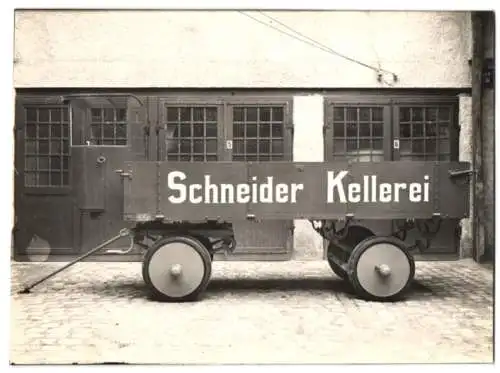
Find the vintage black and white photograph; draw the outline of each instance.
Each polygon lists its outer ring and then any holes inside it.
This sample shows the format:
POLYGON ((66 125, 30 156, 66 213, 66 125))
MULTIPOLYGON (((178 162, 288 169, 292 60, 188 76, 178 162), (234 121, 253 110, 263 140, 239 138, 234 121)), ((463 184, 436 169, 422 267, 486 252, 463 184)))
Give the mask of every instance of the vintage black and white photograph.
POLYGON ((107 8, 105 2, 93 8, 36 6, 11 9, 13 52, 9 65, 12 100, 6 102, 8 144, 4 178, 13 187, 6 197, 10 246, 9 363, 13 365, 108 364, 394 364, 453 363, 492 364, 494 360, 495 162, 495 12, 489 9, 433 9, 336 9, 332 3, 330 9, 230 8, 143 8, 139 1, 122 8, 107 8))

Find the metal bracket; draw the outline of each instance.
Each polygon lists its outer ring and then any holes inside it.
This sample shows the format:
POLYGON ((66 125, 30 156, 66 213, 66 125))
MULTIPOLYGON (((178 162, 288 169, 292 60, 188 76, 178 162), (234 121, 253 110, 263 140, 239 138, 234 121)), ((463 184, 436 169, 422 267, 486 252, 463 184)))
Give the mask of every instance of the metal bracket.
POLYGON ((132 173, 130 172, 125 172, 125 171, 121 169, 116 169, 118 170, 113 170, 117 173, 123 178, 128 177, 126 178, 132 179, 132 173))
POLYGON ((450 178, 456 178, 460 177, 469 176, 475 173, 477 173, 477 170, 474 170, 470 169, 468 170, 451 170, 448 172, 450 178))
POLYGON ((120 231, 120 236, 124 237, 128 235, 130 236, 130 244, 129 248, 125 250, 115 249, 110 249, 105 251, 106 254, 113 254, 124 255, 129 253, 132 252, 135 246, 135 240, 133 235, 131 235, 129 230, 125 228, 120 231))

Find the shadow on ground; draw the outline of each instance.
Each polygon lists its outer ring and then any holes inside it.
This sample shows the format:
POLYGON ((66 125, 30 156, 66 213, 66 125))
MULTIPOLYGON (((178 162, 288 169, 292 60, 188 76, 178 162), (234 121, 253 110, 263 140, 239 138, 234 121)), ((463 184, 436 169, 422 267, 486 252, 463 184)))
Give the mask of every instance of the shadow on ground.
MULTIPOLYGON (((244 296, 249 297, 275 294, 276 296, 301 295, 309 295, 330 297, 335 295, 347 298, 357 298, 349 283, 338 278, 300 278, 292 279, 268 278, 254 279, 244 278, 230 279, 218 278, 212 279, 202 299, 215 299, 236 296, 240 298, 244 296)), ((89 284, 73 282, 62 288, 53 288, 43 284, 32 290, 32 294, 39 292, 67 293, 77 290, 80 295, 98 295, 104 297, 112 297, 134 299, 149 299, 147 288, 141 279, 128 279, 115 279, 89 284)), ((414 281, 409 291, 407 298, 414 300, 437 296, 431 289, 418 281, 414 281)), ((16 295, 21 297, 30 295, 16 295)))

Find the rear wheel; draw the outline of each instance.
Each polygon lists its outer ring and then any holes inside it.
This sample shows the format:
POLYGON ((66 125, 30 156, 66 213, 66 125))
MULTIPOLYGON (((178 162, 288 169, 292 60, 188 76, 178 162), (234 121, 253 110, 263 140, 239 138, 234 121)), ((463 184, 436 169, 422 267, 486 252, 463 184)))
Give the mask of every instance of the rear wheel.
POLYGON ((332 242, 330 242, 328 246, 327 255, 327 260, 330 267, 335 274, 339 277, 344 280, 348 279, 347 271, 343 269, 339 263, 340 262, 346 263, 346 253, 339 247, 332 242))
POLYGON ((327 260, 330 267, 335 274, 342 279, 347 280, 348 276, 347 271, 340 264, 347 264, 352 251, 359 243, 368 238, 374 236, 370 230, 362 226, 356 225, 348 227, 347 235, 336 244, 335 242, 329 242, 327 252, 327 260))
POLYGON ((354 289, 359 296, 367 300, 382 301, 389 301, 401 299, 404 295, 410 286, 415 274, 415 263, 413 258, 402 241, 393 237, 372 237, 361 242, 354 249, 348 261, 348 273, 349 279, 354 289))

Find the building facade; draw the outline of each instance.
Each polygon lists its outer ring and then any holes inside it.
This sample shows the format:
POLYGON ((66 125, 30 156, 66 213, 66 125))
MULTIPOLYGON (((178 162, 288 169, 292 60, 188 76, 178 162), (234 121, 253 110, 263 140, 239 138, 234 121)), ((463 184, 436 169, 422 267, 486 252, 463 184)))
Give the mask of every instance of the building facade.
MULTIPOLYGON (((471 12, 344 12, 132 11, 21 11, 15 12, 14 86, 16 90, 16 198, 15 257, 38 260, 81 253, 114 234, 123 226, 114 196, 119 187, 109 180, 113 166, 118 168, 123 144, 129 157, 152 160, 265 160, 323 161, 363 154, 370 160, 472 160, 471 134, 473 129, 471 63, 474 51, 471 12), (107 146, 108 167, 105 172, 94 164, 107 146), (188 122, 190 130, 174 135, 167 130, 188 122), (84 134, 98 129, 97 144, 90 144, 84 134), (91 192, 102 187, 102 194, 91 192), (63 101, 61 96, 77 98, 63 101), (102 185, 94 180, 108 180, 102 185), (99 97, 87 96, 97 92, 99 97)), ((272 260, 294 256, 298 258, 323 258, 323 241, 306 220, 236 224, 236 234, 241 246, 235 258, 248 259, 266 256, 272 260)), ((451 252, 456 245, 462 257, 473 256, 472 222, 470 218, 443 228, 443 237, 436 242, 435 254, 451 252)), ((489 144, 484 148, 487 167, 486 200, 492 197, 493 146, 489 144)), ((493 247, 493 210, 486 211, 491 217, 484 247, 493 247)), ((493 105, 484 116, 493 125, 493 105)))

